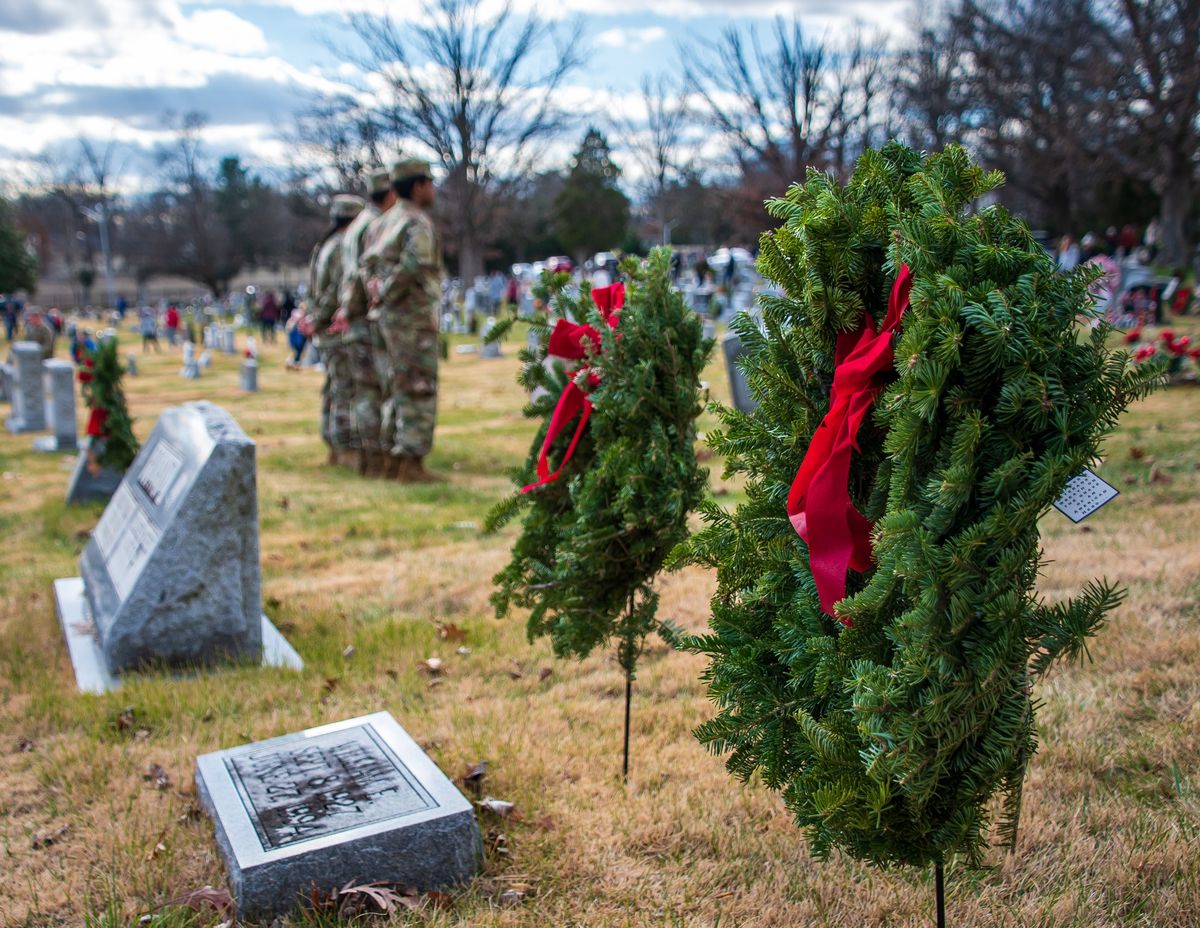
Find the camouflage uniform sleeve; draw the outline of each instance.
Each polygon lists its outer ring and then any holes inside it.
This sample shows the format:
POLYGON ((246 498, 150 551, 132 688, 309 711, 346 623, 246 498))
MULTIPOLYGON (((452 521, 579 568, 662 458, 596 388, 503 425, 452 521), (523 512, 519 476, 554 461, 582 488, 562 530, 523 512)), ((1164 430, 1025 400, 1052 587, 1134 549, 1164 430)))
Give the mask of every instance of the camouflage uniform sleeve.
POLYGON ((400 237, 400 252, 396 261, 381 280, 379 291, 380 301, 392 306, 403 299, 415 288, 423 285, 429 269, 437 266, 437 246, 431 223, 415 219, 405 224, 400 237))
POLYGON ((348 318, 352 320, 362 318, 367 312, 368 298, 362 270, 364 265, 368 233, 374 220, 372 219, 361 224, 357 229, 353 230, 355 234, 346 236, 342 249, 342 280, 339 298, 340 305, 346 309, 348 318))
POLYGON ((341 273, 340 249, 341 241, 340 236, 336 236, 323 246, 318 259, 318 276, 314 312, 315 329, 319 332, 324 331, 330 324, 338 308, 338 302, 341 273))

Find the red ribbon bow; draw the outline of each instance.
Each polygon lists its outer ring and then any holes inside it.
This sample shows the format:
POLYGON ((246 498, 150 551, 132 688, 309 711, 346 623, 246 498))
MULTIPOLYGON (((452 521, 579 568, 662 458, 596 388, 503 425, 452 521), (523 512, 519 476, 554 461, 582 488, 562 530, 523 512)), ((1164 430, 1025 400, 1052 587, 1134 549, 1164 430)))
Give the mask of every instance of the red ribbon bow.
MULTIPOLYGON (((564 389, 552 415, 537 463, 538 481, 522 488, 522 494, 557 480, 566 464, 570 460, 587 424, 592 408, 590 397, 576 382, 575 377, 589 368, 585 362, 577 370, 564 389), (580 417, 575 432, 556 471, 550 473, 549 452, 554 442, 576 416, 580 417)), ((593 353, 601 347, 601 333, 592 325, 575 323, 560 319, 551 334, 548 345, 547 354, 570 360, 586 360, 588 352, 585 342, 591 342, 593 353)), ((624 283, 619 283, 591 291, 592 298, 609 328, 615 329, 618 322, 618 311, 623 307, 624 283)), ((594 373, 588 372, 587 377, 590 385, 595 386, 600 380, 594 373)))
POLYGON ((792 526, 809 547, 810 565, 824 613, 834 616, 834 604, 845 598, 847 568, 863 573, 871 566, 871 523, 859 513, 850 499, 848 483, 852 448, 858 451, 857 432, 884 384, 883 375, 893 367, 892 336, 909 304, 912 280, 908 265, 902 265, 891 292, 887 314, 877 333, 867 312, 857 332, 845 332, 838 335, 830 408, 817 429, 791 487, 786 505, 792 526))
POLYGON ((107 410, 100 408, 93 408, 90 413, 86 429, 86 434, 93 437, 100 438, 106 437, 105 425, 108 415, 107 410))

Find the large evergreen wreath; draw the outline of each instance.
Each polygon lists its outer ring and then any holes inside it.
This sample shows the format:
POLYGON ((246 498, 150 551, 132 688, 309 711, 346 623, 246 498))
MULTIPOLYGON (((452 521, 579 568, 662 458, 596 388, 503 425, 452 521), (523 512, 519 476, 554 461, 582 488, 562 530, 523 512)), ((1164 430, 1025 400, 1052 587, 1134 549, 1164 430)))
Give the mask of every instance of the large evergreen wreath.
POLYGON ((521 384, 543 394, 524 410, 527 417, 543 421, 527 460, 515 475, 518 490, 489 514, 487 529, 491 532, 522 512, 525 516, 508 565, 496 575, 492 602, 501 616, 513 605, 529 609, 528 636, 550 635, 556 655, 582 657, 612 639, 618 640, 618 660, 630 680, 646 636, 658 627, 656 594, 651 583, 673 547, 686 537, 688 515, 700 504, 707 477, 695 458, 696 418, 701 410, 700 376, 712 346, 703 336, 701 322, 671 285, 670 251, 658 248, 643 268, 626 261, 629 288, 619 284, 573 299, 559 289, 551 301, 562 318, 552 330, 546 322, 536 323, 542 350, 522 352, 521 384), (548 367, 541 362, 548 352, 557 362, 548 367))
POLYGON ((122 385, 123 368, 119 359, 117 338, 100 339, 96 348, 85 353, 78 376, 84 400, 90 411, 86 431, 93 444, 94 463, 117 472, 125 472, 136 456, 140 447, 134 433, 122 385))
POLYGON ((1089 582, 1072 602, 1044 603, 1035 591, 1041 555, 1037 522, 1071 479, 1093 461, 1123 408, 1152 389, 1156 373, 1134 369, 1125 353, 1106 348, 1107 326, 1083 327, 1076 320, 1093 316, 1089 270, 1062 276, 1022 223, 999 206, 971 207, 1003 178, 982 171, 957 147, 926 157, 895 143, 864 155, 846 187, 815 171, 768 207, 782 225, 762 238, 759 267, 788 294, 763 300, 761 327, 745 317, 735 325, 746 347, 744 367, 760 407, 750 415, 727 410, 711 446, 727 457, 729 472, 747 475, 747 501, 730 513, 706 503, 705 525, 681 557, 718 570, 710 632, 689 644, 711 660, 705 676, 718 713, 696 733, 743 780, 757 774, 782 795, 819 856, 836 847, 877 864, 939 864, 956 854, 978 864, 988 836, 993 796, 1002 794, 1000 835, 1014 839, 1023 780, 1036 744, 1034 684, 1058 658, 1076 656, 1121 595, 1108 581, 1089 582), (834 492, 838 442, 845 450, 840 496, 834 492))

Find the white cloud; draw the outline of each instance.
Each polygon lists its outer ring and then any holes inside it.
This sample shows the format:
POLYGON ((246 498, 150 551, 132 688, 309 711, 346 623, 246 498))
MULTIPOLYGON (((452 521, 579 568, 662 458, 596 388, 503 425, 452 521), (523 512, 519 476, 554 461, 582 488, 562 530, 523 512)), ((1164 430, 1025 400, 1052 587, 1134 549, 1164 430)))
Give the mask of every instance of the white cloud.
POLYGON ((177 24, 176 33, 181 40, 198 47, 236 55, 244 55, 266 52, 268 47, 265 35, 259 27, 225 9, 198 10, 177 24))
POLYGON ((601 48, 619 48, 629 50, 637 50, 657 42, 661 41, 667 37, 666 29, 656 26, 638 29, 614 28, 602 32, 590 38, 593 44, 601 48))

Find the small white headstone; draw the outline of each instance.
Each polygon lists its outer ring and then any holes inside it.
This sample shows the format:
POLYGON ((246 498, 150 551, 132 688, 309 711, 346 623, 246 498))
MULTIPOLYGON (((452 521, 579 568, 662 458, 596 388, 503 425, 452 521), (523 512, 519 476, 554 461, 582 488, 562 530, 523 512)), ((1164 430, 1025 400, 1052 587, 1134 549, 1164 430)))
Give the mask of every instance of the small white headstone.
POLYGON ((45 452, 75 452, 78 448, 75 395, 75 368, 69 361, 48 358, 42 364, 46 389, 46 417, 53 435, 34 439, 34 449, 45 452))

